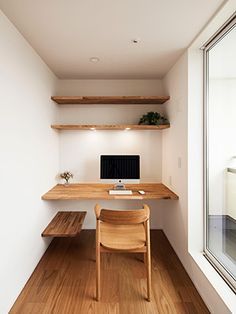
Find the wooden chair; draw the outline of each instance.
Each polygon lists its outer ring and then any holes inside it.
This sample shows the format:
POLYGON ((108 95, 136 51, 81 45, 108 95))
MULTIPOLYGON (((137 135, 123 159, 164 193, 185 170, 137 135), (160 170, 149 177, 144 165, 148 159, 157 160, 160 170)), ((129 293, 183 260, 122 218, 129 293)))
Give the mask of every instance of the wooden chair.
POLYGON ((100 299, 100 254, 103 253, 144 253, 144 260, 146 265, 147 279, 147 300, 150 301, 151 287, 151 265, 150 242, 150 230, 149 221, 150 211, 148 206, 144 204, 143 209, 137 210, 114 210, 102 209, 99 205, 95 205, 95 213, 97 221, 96 226, 96 298, 98 302, 100 299))

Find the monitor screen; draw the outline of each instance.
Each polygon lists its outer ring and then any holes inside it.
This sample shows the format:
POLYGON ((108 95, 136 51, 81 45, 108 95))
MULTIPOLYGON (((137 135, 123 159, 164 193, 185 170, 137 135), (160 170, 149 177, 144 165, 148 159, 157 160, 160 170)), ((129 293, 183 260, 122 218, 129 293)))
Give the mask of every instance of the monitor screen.
POLYGON ((138 155, 101 155, 100 166, 100 178, 103 179, 140 179, 140 156, 138 155))

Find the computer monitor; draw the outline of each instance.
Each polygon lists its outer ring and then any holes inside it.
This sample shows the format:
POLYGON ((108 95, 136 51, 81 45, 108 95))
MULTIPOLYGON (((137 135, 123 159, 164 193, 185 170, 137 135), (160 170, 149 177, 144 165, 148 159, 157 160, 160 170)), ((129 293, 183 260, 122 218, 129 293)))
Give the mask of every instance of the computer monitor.
POLYGON ((140 156, 138 155, 101 155, 100 164, 100 178, 103 179, 114 179, 135 180, 140 179, 140 156))

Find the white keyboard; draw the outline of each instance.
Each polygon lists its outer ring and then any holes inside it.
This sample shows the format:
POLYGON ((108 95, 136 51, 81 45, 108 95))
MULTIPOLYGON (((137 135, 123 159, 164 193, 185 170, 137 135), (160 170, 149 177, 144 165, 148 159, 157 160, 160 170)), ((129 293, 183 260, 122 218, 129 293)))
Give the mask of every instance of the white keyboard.
POLYGON ((109 194, 112 195, 131 195, 132 194, 132 190, 109 190, 109 194))

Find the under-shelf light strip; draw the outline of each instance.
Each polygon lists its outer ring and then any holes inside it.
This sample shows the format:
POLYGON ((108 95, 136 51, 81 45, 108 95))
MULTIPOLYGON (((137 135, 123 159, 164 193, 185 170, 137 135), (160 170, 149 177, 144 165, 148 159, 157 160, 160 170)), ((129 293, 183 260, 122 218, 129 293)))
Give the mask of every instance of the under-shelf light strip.
MULTIPOLYGON (((96 131, 96 128, 95 127, 91 127, 90 130, 92 131, 96 131)), ((129 127, 127 127, 123 130, 126 131, 131 130, 131 128, 129 127)))

